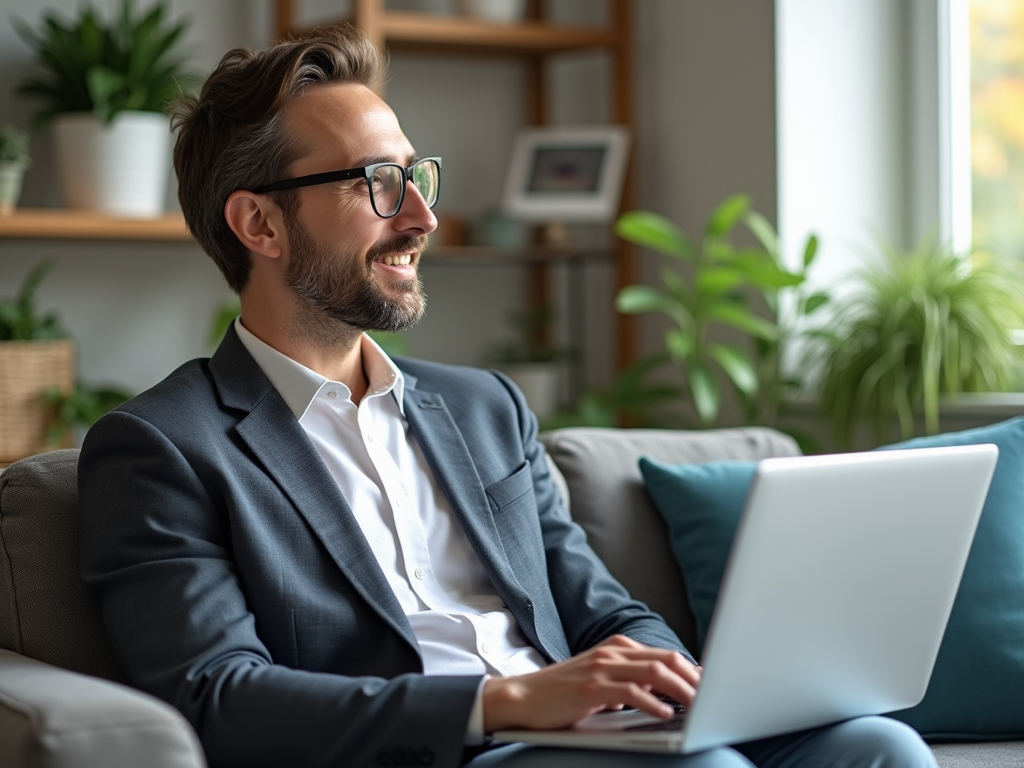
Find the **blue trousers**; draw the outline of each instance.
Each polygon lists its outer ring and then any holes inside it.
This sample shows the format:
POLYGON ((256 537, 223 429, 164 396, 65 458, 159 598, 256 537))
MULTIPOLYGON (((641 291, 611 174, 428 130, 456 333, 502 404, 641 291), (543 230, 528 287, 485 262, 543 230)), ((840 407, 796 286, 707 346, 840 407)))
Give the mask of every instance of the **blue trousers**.
POLYGON ((913 729, 900 722, 883 717, 864 717, 825 727, 711 750, 691 755, 674 755, 598 750, 558 749, 515 744, 493 749, 478 756, 467 764, 466 768, 753 768, 909 768, 938 768, 932 752, 913 729))

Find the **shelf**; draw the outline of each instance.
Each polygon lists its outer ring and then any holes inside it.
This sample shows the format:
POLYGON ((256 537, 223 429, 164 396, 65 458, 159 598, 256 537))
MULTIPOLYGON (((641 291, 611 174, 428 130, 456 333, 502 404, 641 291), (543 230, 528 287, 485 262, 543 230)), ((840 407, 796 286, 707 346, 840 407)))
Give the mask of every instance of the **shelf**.
POLYGON ((613 47, 617 44, 617 37, 603 28, 552 25, 537 21, 529 21, 513 24, 501 24, 460 17, 452 17, 410 12, 386 12, 380 20, 384 39, 391 48, 425 50, 441 53, 481 53, 514 55, 551 53, 592 48, 613 47))
POLYGON ((181 213, 167 213, 155 218, 120 218, 89 211, 54 209, 19 209, 12 215, 0 216, 0 239, 97 239, 122 240, 192 241, 181 213))

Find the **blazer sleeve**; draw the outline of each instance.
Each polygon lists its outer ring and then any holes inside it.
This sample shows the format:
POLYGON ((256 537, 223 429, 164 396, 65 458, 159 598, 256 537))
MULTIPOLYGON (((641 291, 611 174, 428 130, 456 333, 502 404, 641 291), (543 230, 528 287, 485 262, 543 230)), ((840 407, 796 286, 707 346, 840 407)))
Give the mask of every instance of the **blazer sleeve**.
POLYGON ((218 488, 205 486, 200 474, 174 443, 150 422, 132 413, 113 412, 89 431, 79 464, 81 576, 98 601, 117 658, 130 682, 176 706, 196 729, 211 766, 282 766, 459 765, 464 737, 480 678, 401 674, 394 677, 352 677, 287 668, 275 663, 258 636, 232 556, 231 533, 218 488))
POLYGON ((694 658, 660 616, 629 595, 627 591, 612 575, 587 542, 584 530, 572 520, 548 469, 543 446, 537 439, 537 421, 517 387, 500 372, 495 373, 514 399, 525 458, 531 467, 537 509, 543 536, 549 584, 571 652, 577 654, 616 634, 622 634, 648 646, 677 650, 694 664, 694 658))

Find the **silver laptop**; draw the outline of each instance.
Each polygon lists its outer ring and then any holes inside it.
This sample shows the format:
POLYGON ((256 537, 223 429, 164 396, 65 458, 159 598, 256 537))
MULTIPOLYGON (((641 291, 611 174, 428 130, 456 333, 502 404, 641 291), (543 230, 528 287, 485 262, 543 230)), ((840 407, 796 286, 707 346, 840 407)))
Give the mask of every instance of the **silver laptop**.
POLYGON ((703 678, 692 707, 666 722, 636 711, 608 712, 592 716, 569 729, 549 731, 507 730, 494 734, 496 740, 560 746, 686 753, 814 727, 858 716, 884 713, 917 705, 924 696, 996 464, 998 450, 994 444, 765 460, 758 465, 732 548, 702 658, 703 678))

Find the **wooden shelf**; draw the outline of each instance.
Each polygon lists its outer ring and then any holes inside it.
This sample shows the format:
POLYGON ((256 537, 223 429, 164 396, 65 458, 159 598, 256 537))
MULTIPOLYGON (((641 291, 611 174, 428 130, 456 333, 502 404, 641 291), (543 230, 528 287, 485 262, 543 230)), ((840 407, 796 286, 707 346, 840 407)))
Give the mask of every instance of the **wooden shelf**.
POLYGON ((192 239, 181 213, 167 213, 155 218, 120 218, 89 211, 54 209, 19 209, 12 215, 0 216, 0 239, 97 239, 120 240, 187 241, 192 239))
POLYGON ((512 55, 546 54, 581 49, 615 47, 618 38, 603 28, 580 27, 552 25, 537 21, 526 21, 514 24, 502 24, 461 17, 452 17, 410 12, 386 12, 381 19, 383 36, 388 45, 393 48, 431 51, 437 53, 505 54, 512 55))

